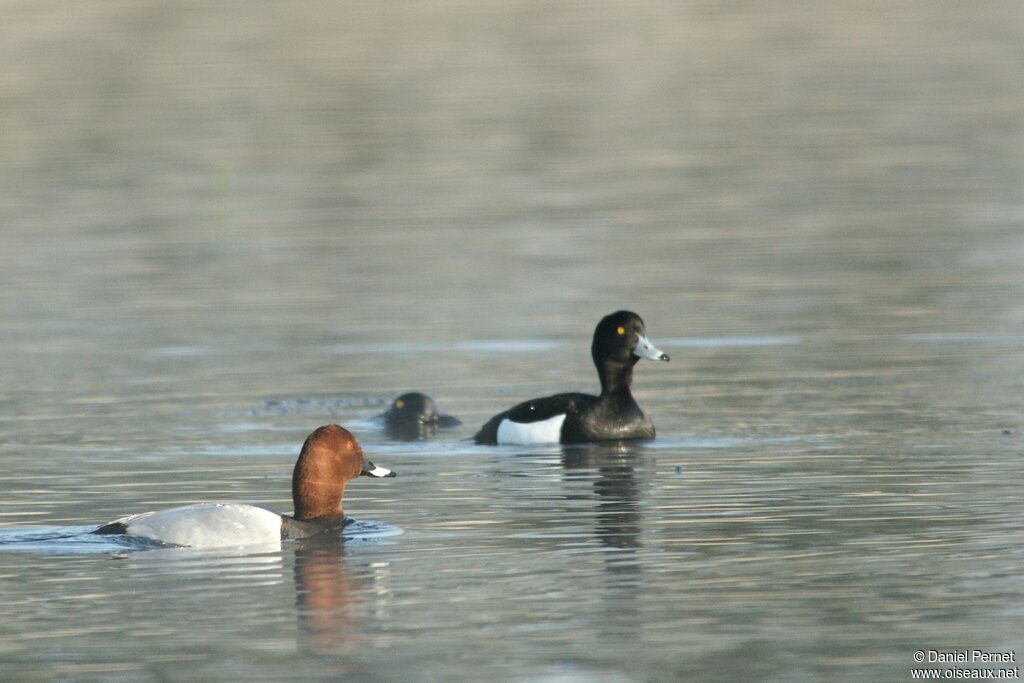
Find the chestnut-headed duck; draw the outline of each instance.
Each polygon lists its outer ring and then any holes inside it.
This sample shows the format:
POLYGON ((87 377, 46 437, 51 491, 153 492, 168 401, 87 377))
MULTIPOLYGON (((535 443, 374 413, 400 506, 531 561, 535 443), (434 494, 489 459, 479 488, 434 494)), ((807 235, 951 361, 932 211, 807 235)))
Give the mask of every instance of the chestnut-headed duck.
POLYGON ((409 392, 400 396, 393 401, 386 412, 381 415, 387 435, 392 439, 406 441, 422 440, 433 436, 440 429, 458 426, 462 424, 458 418, 448 415, 438 413, 435 403, 431 397, 419 392, 409 392))
POLYGON ((279 544, 282 539, 298 539, 339 531, 353 520, 343 514, 342 499, 347 482, 359 476, 394 477, 395 473, 366 460, 357 439, 345 428, 332 424, 317 428, 307 437, 293 471, 292 492, 294 511, 292 517, 251 505, 230 503, 203 503, 124 517, 95 529, 98 534, 118 534, 149 539, 171 545, 209 548, 250 545, 279 544))
POLYGON ((594 329, 591 353, 601 384, 601 394, 597 396, 580 393, 564 393, 524 402, 491 418, 474 437, 476 443, 526 445, 552 443, 581 443, 597 441, 651 439, 655 437, 655 428, 636 403, 630 391, 634 365, 641 359, 668 361, 670 357, 659 350, 646 338, 644 321, 635 312, 618 311, 603 318, 594 329))

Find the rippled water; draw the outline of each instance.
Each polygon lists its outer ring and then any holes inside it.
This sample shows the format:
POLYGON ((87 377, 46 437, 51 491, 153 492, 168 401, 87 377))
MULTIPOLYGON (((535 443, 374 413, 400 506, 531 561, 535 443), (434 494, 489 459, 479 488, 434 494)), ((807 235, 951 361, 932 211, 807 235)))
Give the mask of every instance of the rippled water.
POLYGON ((916 649, 1021 650, 1024 542, 1021 464, 1024 397, 1024 101, 1020 3, 717 3, 473 4, 215 3, 186 8, 147 2, 37 3, 2 8, 0 196, 0 678, 15 680, 907 680, 916 649), (371 534, 340 544, 287 544, 278 552, 129 547, 81 533, 123 514, 215 499, 290 509, 290 471, 304 436, 327 421, 349 425, 374 461, 399 472, 397 479, 354 481, 345 497, 348 514, 401 535, 371 534), (655 442, 625 446, 489 448, 465 440, 492 414, 530 396, 597 388, 587 351, 594 323, 615 308, 634 308, 672 362, 638 366, 636 396, 659 430, 655 442), (421 444, 388 441, 374 419, 396 394, 424 390, 464 425, 421 444))

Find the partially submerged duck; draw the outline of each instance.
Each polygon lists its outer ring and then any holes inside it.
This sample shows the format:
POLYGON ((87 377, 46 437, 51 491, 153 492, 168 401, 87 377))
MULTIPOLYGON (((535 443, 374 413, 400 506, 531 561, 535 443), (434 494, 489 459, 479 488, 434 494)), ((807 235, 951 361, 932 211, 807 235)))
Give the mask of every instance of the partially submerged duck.
POLYGON ((382 416, 387 435, 393 439, 407 441, 421 440, 432 436, 440 429, 453 427, 461 425, 461 420, 452 416, 438 413, 435 403, 431 397, 419 392, 408 392, 396 398, 382 416))

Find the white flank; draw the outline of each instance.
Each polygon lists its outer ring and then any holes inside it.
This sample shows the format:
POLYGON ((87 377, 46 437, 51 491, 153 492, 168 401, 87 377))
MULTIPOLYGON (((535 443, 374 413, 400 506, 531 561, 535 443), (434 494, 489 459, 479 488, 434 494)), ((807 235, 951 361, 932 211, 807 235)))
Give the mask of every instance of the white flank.
POLYGON ((201 548, 265 545, 280 547, 281 537, 281 518, 278 514, 254 506, 239 504, 204 503, 137 515, 118 520, 126 524, 128 535, 145 537, 171 544, 201 548))
POLYGON ((562 425, 566 418, 566 414, 558 414, 546 420, 528 423, 517 423, 506 418, 499 425, 497 432, 497 443, 504 445, 529 445, 555 443, 560 443, 562 425))

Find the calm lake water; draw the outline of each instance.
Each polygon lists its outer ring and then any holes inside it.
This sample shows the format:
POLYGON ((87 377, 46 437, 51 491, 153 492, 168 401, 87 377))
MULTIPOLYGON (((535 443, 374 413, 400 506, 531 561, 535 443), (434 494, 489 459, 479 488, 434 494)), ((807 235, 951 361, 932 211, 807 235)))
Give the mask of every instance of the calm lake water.
POLYGON ((0 676, 3 680, 126 681, 266 680, 442 681, 909 680, 916 650, 1024 651, 1024 87, 1024 6, 1019 2, 779 2, 503 3, 204 3, 113 2, 37 2, 0 5, 0 458, 0 676), (124 548, 80 532, 124 514, 213 499, 290 508, 290 471, 305 435, 329 421, 350 426, 375 462, 398 471, 397 479, 354 481, 345 498, 348 514, 404 532, 270 552, 124 548), (638 366, 635 394, 659 430, 653 443, 575 448, 478 447, 466 440, 490 415, 520 400, 565 390, 596 390, 588 339, 598 318, 621 307, 636 310, 672 362, 638 366), (405 390, 424 390, 465 424, 422 444, 390 442, 371 418, 405 390))

